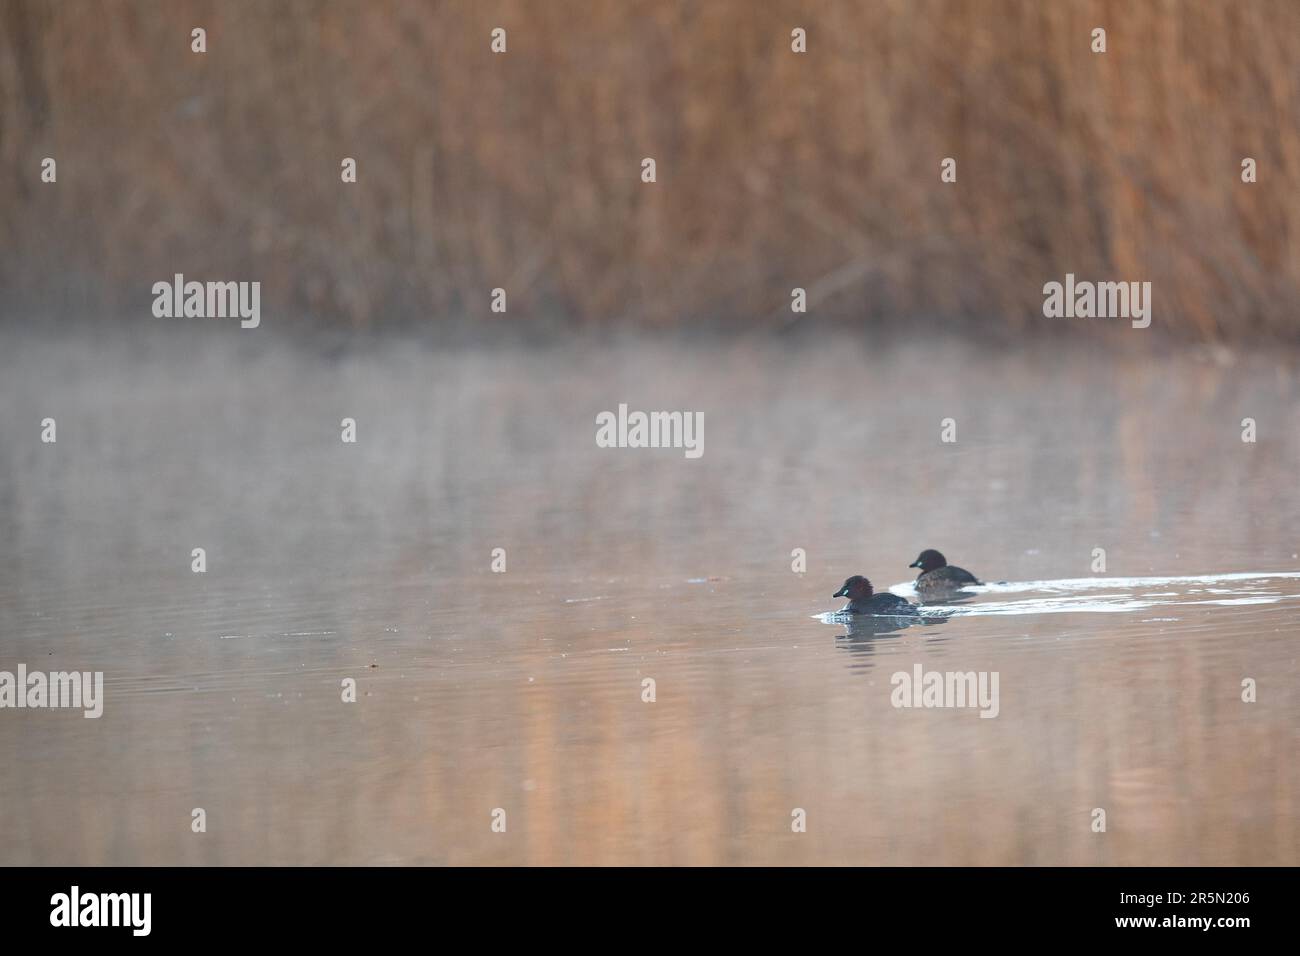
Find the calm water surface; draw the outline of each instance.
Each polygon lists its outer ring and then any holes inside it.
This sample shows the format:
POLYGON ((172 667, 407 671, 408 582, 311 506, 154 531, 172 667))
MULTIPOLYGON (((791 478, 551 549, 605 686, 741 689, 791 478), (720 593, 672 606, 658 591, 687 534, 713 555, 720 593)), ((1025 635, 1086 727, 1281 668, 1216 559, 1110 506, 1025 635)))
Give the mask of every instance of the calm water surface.
POLYGON ((849 339, 804 346, 651 344, 444 350, 396 340, 330 357, 250 331, 210 327, 161 336, 36 338, 5 330, 0 369, 0 668, 104 670, 106 705, 99 721, 72 711, 0 710, 0 864, 608 864, 1299 864, 1300 622, 1300 394, 1293 355, 1117 357, 1083 352, 899 347, 873 355, 849 339), (907 626, 849 627, 817 618, 850 573, 909 595, 910 561, 931 546, 992 584, 907 626), (619 406, 704 412, 704 454, 595 447, 595 415, 619 406), (999 672, 1000 711, 894 709, 891 674, 923 669, 999 672), (340 442, 341 418, 357 419, 358 443, 340 442), (39 442, 42 418, 57 419, 57 444, 39 442), (190 572, 192 548, 206 548, 208 572, 190 572), (1258 442, 1240 441, 1244 417, 1257 419, 1258 442), (340 682, 356 679, 359 701, 342 703, 340 682), (941 419, 956 420, 957 442, 940 442, 941 419), (507 573, 491 573, 492 549, 506 549, 507 573), (807 811, 807 833, 791 833, 792 809, 807 811), (190 832, 195 807, 207 811, 207 833, 190 832), (1257 681, 1257 702, 1242 703, 1242 679, 1257 681), (1107 833, 1091 832, 1096 807, 1107 810, 1107 833), (793 549, 807 552, 807 573, 791 571, 793 549), (493 809, 506 810, 506 833, 491 832, 493 809), (1106 549, 1106 572, 1093 573, 1094 548, 1106 549), (656 681, 656 702, 641 701, 645 677, 656 681))

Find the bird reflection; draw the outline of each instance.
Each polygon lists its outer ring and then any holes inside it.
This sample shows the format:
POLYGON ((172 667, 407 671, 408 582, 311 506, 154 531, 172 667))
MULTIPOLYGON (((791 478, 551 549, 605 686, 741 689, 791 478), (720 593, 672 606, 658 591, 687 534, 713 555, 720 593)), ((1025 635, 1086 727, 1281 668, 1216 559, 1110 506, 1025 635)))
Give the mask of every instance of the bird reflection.
POLYGON ((905 629, 912 627, 928 627, 945 623, 951 614, 935 613, 922 616, 836 615, 834 623, 842 624, 846 631, 836 637, 837 646, 854 656, 848 666, 854 670, 869 669, 872 665, 870 657, 876 653, 881 642, 900 636, 905 629))

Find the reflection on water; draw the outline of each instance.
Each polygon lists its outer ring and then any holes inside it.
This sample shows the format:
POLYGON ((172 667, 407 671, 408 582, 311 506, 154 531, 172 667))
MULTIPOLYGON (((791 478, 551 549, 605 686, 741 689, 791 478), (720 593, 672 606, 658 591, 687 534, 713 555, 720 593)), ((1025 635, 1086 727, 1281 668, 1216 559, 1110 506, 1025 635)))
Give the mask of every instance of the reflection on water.
POLYGON ((837 647, 856 657, 848 666, 857 670, 866 670, 873 666, 872 658, 877 652, 878 643, 900 635, 908 627, 922 627, 942 622, 919 617, 882 617, 867 615, 858 615, 846 620, 834 615, 826 615, 821 618, 826 622, 840 625, 843 632, 838 637, 837 647))
POLYGON ((398 341, 327 359, 276 339, 202 326, 149 326, 150 337, 35 339, 4 331, 0 380, 0 668, 104 670, 106 705, 99 721, 64 711, 0 710, 0 863, 602 863, 1205 864, 1298 862, 1297 471, 1300 394, 1289 355, 1224 362, 1035 351, 1006 355, 939 347, 869 352, 839 340, 798 347, 646 345, 443 351, 398 341), (990 583, 908 622, 822 624, 830 587, 859 572, 908 594, 909 564, 921 547, 937 547, 990 583), (709 420, 706 454, 595 447, 595 414, 619 405, 699 411, 709 420), (892 708, 889 676, 915 668, 1000 672, 1000 714, 892 708), (939 442, 942 418, 957 419, 958 443, 939 442), (44 417, 58 420, 57 444, 38 441, 44 417), (1240 442, 1242 418, 1258 420, 1258 443, 1240 442), (339 441, 342 418, 357 419, 357 444, 339 441), (1105 548, 1109 571, 1089 576, 1094 548, 1105 548), (808 833, 790 832, 792 808, 807 810, 808 833), (1107 833, 1090 832, 1092 808, 1107 809, 1107 833), (207 549, 207 573, 190 572, 194 547, 207 549), (207 834, 190 832, 193 808, 207 811, 207 834), (358 702, 342 703, 340 681, 357 680, 358 702), (791 572, 792 549, 806 550, 808 573, 791 572), (491 572, 493 548, 506 549, 507 572, 491 572), (490 830, 496 807, 507 810, 507 833, 490 830), (1257 702, 1242 703, 1245 678, 1257 681, 1257 702))

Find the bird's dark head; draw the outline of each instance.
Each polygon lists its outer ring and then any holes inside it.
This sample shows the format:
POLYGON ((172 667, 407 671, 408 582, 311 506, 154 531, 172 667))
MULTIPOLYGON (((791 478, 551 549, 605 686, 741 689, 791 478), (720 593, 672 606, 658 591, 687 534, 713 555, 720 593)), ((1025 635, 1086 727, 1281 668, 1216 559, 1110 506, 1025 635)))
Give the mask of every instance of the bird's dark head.
POLYGON ((945 567, 947 563, 944 555, 937 551, 932 549, 928 549, 921 552, 918 558, 908 567, 920 569, 922 573, 945 567))
POLYGON ((863 576, 855 575, 846 579, 840 590, 831 597, 847 597, 851 600, 858 600, 869 598, 873 595, 873 588, 871 582, 863 576))

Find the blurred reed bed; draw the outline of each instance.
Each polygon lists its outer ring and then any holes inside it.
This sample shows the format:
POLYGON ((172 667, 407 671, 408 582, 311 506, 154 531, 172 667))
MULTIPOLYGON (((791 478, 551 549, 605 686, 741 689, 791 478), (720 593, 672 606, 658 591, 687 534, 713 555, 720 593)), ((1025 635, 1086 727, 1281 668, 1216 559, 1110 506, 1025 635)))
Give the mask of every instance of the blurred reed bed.
MULTIPOLYGON (((300 323, 363 326, 488 319, 490 289, 507 289, 510 322, 785 327, 792 287, 809 290, 809 322, 878 326, 930 321, 983 334, 1042 328, 1042 283, 1065 276, 1153 282, 1155 330, 1197 340, 1300 339, 1300 5, 1290 0, 1104 2, 1100 0, 876 0, 872 2, 413 2, 0 0, 0 283, 0 309, 148 314, 151 283, 180 271, 195 279, 261 279, 264 306, 300 323), (58 159, 58 187, 39 183, 42 157, 58 159), (939 183, 940 159, 958 159, 958 184, 939 183), (340 159, 357 159, 359 183, 340 183, 340 159), (493 55, 488 33, 507 28, 509 53, 493 55), (792 27, 808 30, 808 54, 790 52, 792 27), (208 29, 208 53, 190 52, 192 27, 208 29), (1259 183, 1241 183, 1242 157, 1258 160, 1259 183), (1090 30, 1107 28, 1109 52, 1090 52, 1090 30), (656 158, 658 183, 641 184, 640 161, 656 158)), ((1093 323, 1118 334, 1126 323, 1093 323)))

